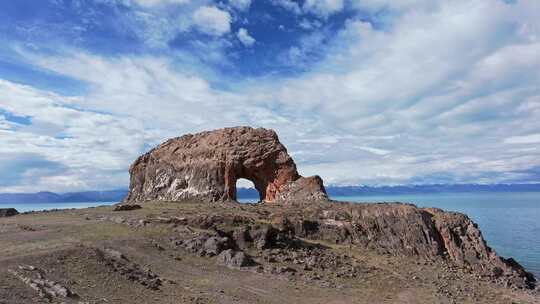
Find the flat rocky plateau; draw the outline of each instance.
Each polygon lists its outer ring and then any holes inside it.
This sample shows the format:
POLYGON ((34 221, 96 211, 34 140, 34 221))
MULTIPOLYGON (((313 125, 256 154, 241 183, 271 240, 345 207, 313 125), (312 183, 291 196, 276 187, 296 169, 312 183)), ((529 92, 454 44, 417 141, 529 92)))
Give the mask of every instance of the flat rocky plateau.
MULTIPOLYGON (((431 221, 422 210, 411 205, 397 204, 379 204, 367 205, 332 203, 301 205, 217 203, 181 203, 147 202, 139 209, 124 207, 122 211, 114 211, 114 206, 24 214, 0 219, 0 303, 293 303, 540 303, 540 292, 533 286, 524 287, 523 281, 515 280, 516 274, 504 274, 505 269, 496 269, 495 273, 484 272, 462 263, 454 248, 437 248, 438 244, 430 244, 427 230, 424 240, 414 240, 415 229, 431 221), (366 226, 352 230, 346 227, 361 219, 366 226), (350 231, 365 231, 358 236, 350 231)), ((430 209, 430 218, 446 215, 430 209)), ((447 228, 440 226, 439 233, 447 228)), ((473 231, 462 234, 468 237, 473 231)), ((438 238, 449 238, 443 234, 438 238)))

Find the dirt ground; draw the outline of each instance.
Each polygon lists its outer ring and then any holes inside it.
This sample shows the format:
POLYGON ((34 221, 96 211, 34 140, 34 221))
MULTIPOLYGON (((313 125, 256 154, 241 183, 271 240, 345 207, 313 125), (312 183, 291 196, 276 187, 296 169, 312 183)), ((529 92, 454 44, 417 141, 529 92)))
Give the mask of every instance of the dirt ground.
POLYGON ((279 250, 256 251, 248 250, 254 261, 253 266, 230 268, 217 263, 218 257, 198 254, 175 245, 171 240, 190 238, 206 232, 199 227, 191 227, 185 219, 200 213, 212 214, 235 213, 242 215, 267 212, 264 207, 246 206, 231 208, 218 205, 159 203, 152 203, 139 210, 114 212, 112 207, 105 207, 26 214, 0 219, 0 303, 269 303, 540 303, 538 290, 514 290, 485 280, 463 269, 455 268, 441 260, 425 261, 413 257, 395 256, 358 248, 305 240, 336 264, 354 268, 353 272, 339 272, 344 266, 311 268, 302 265, 296 258, 287 259, 289 253, 294 256, 303 252, 285 253, 279 250), (46 293, 50 290, 69 290, 69 295, 46 293), (279 258, 273 261, 272 253, 279 258))

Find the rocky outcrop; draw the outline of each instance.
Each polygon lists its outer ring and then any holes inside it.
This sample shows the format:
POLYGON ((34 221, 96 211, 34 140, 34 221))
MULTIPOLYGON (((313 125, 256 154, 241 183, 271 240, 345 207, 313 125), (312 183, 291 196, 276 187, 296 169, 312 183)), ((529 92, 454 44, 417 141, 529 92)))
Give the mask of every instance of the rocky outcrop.
POLYGON ((232 268, 237 268, 249 266, 253 265, 254 263, 250 257, 245 252, 241 251, 236 251, 229 249, 220 253, 217 259, 218 264, 232 268))
POLYGON ((481 275, 511 286, 530 288, 535 285, 535 278, 513 259, 506 259, 499 256, 487 245, 477 225, 464 214, 445 211, 433 208, 421 208, 408 204, 350 204, 334 202, 336 203, 323 205, 313 211, 300 214, 282 214, 274 220, 283 231, 289 231, 296 236, 309 239, 322 240, 334 243, 355 245, 385 253, 397 255, 418 256, 429 260, 437 257, 441 257, 462 268, 467 268, 481 275))
POLYGON ((316 200, 314 201, 327 200, 327 195, 325 191, 322 179, 318 176, 311 176, 313 177, 300 178, 292 182, 285 185, 281 191, 277 193, 276 198, 277 201, 286 202, 290 202, 300 200, 311 201, 316 200))
MULTIPOLYGON (((184 224, 198 229, 192 231, 210 231, 183 240, 171 239, 175 246, 201 256, 211 257, 223 254, 217 261, 233 261, 237 252, 247 252, 263 258, 256 261, 264 266, 263 260, 270 263, 292 261, 306 269, 313 268, 327 268, 326 258, 322 258, 320 250, 326 248, 331 244, 335 244, 342 248, 360 248, 386 255, 402 257, 412 257, 423 263, 446 263, 473 275, 477 278, 500 283, 505 286, 526 289, 534 288, 536 279, 513 259, 506 259, 499 256, 488 246, 476 224, 465 215, 431 208, 419 208, 410 204, 391 203, 385 204, 366 204, 331 202, 320 203, 315 202, 304 206, 296 204, 277 207, 269 206, 241 206, 243 217, 239 217, 236 213, 215 214, 214 208, 208 216, 202 212, 185 218, 184 224)), ((353 275, 356 273, 344 271, 344 275, 353 275)), ((243 260, 243 255, 239 255, 237 260, 243 260)))
POLYGON ((51 301, 57 298, 77 298, 77 295, 68 288, 55 281, 50 280, 45 277, 45 271, 36 267, 32 266, 20 265, 17 270, 9 269, 8 272, 16 277, 32 289, 37 292, 40 297, 51 301))
POLYGON ((129 280, 140 284, 151 290, 158 290, 162 284, 162 281, 159 276, 154 273, 150 270, 142 267, 138 264, 129 260, 124 254, 116 250, 108 248, 100 249, 102 248, 95 248, 94 253, 98 260, 110 268, 117 273, 129 280))
POLYGON ((260 194, 260 200, 266 202, 300 200, 327 199, 326 193, 320 177, 303 178, 299 175, 294 162, 274 131, 262 128, 237 127, 186 135, 169 140, 138 158, 130 168, 130 190, 124 202, 139 202, 155 200, 169 201, 201 200, 210 202, 236 200, 236 181, 241 178, 251 180, 260 194))
POLYGON ((3 217, 8 217, 18 215, 19 213, 16 209, 12 208, 1 208, 0 211, 0 218, 3 217))
POLYGON ((116 205, 113 210, 114 211, 130 211, 137 210, 143 208, 139 205, 135 204, 119 204, 121 205, 116 205))
POLYGON ((483 238, 481 232, 476 224, 463 214, 452 212, 448 212, 438 209, 429 208, 423 210, 433 215, 433 220, 435 228, 440 237, 440 242, 444 253, 459 266, 465 267, 469 267, 485 275, 495 279, 504 281, 507 285, 518 286, 533 287, 536 280, 533 275, 525 271, 523 267, 512 258, 506 259, 499 256, 487 244, 483 238))

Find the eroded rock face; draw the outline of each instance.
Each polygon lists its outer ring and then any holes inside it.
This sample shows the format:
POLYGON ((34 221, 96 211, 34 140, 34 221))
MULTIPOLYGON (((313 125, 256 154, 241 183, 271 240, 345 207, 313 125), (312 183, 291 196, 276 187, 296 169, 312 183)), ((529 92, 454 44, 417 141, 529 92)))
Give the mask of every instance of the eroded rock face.
POLYGON ((522 286, 534 288, 536 280, 532 274, 525 271, 523 267, 512 258, 507 259, 499 256, 486 243, 477 225, 464 214, 452 212, 446 212, 440 209, 426 208, 426 212, 433 214, 433 220, 435 228, 441 239, 442 248, 444 248, 444 253, 459 266, 468 266, 488 276, 505 281, 507 285, 522 286))
POLYGON ((268 202, 283 200, 296 200, 327 199, 322 181, 319 176, 304 178, 298 174, 294 161, 288 154, 286 148, 279 142, 277 134, 271 130, 260 128, 236 127, 187 135, 169 140, 138 158, 130 168, 130 190, 124 202, 137 202, 154 200, 167 201, 199 200, 215 202, 216 201, 236 200, 236 183, 238 179, 244 178, 252 181, 259 192, 261 201, 268 202))
POLYGON ((285 230, 303 238, 326 241, 339 244, 349 244, 371 249, 384 253, 412 256, 418 256, 429 259, 436 257, 444 257, 460 267, 470 269, 476 273, 511 286, 523 288, 531 288, 535 286, 536 279, 514 260, 501 257, 487 245, 477 225, 464 214, 444 211, 436 208, 421 208, 408 204, 351 204, 335 202, 315 209, 313 213, 303 211, 302 214, 283 214, 279 220, 274 220, 285 230))

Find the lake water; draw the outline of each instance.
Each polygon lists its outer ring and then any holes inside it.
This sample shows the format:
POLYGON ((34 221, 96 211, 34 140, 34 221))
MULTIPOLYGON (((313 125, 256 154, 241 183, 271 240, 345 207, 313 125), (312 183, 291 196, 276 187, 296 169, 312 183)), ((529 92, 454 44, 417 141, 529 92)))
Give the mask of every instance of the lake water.
MULTIPOLYGON (((512 257, 519 262, 529 271, 540 277, 540 192, 506 193, 479 192, 475 193, 443 193, 423 194, 358 196, 332 197, 333 200, 350 201, 361 203, 366 202, 404 202, 413 203, 420 207, 435 207, 447 210, 465 213, 478 224, 489 245, 496 250, 498 254, 504 257, 512 257)), ((15 208, 20 212, 35 210, 42 210, 93 207, 103 205, 110 205, 114 202, 106 203, 101 202, 97 203, 45 203, 23 204, 0 204, 0 208, 15 208)), ((256 199, 239 199, 244 202, 252 202, 256 199)))
POLYGON ((78 209, 85 208, 101 206, 106 205, 112 205, 118 202, 77 202, 75 203, 0 203, 0 208, 15 208, 18 212, 39 211, 57 209, 70 209, 74 208, 78 209))

